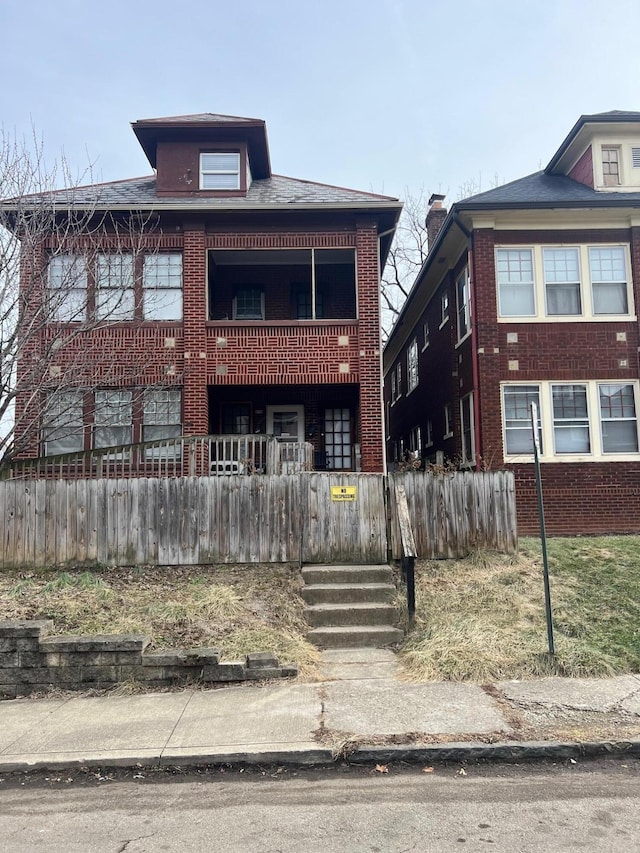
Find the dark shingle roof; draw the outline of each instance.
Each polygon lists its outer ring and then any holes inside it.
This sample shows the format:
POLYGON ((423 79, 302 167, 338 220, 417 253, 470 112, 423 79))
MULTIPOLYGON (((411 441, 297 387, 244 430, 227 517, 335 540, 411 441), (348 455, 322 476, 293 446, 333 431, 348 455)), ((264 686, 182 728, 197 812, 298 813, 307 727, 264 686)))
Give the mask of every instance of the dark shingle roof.
POLYGON ((175 208, 212 209, 245 209, 290 206, 344 205, 354 207, 400 207, 398 200, 391 197, 281 176, 274 175, 267 179, 253 181, 245 196, 226 197, 222 196, 210 197, 200 195, 160 197, 156 196, 156 176, 143 177, 54 191, 46 196, 47 203, 75 207, 167 209, 175 208))
POLYGON ((459 210, 470 210, 478 208, 546 207, 551 206, 572 207, 590 206, 605 207, 637 205, 640 201, 640 192, 606 192, 596 191, 589 187, 566 176, 558 175, 550 175, 540 171, 491 190, 463 199, 454 206, 459 210))
POLYGON ((259 122, 263 120, 251 118, 210 113, 199 113, 174 116, 139 119, 136 123, 176 124, 195 123, 227 123, 259 122))

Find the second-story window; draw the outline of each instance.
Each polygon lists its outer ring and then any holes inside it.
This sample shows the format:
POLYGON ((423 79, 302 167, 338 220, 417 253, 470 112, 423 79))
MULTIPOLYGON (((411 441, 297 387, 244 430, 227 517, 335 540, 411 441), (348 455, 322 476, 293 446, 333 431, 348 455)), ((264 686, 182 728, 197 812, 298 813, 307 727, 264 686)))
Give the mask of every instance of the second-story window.
POLYGON ((96 318, 102 320, 130 320, 134 318, 134 259, 132 254, 99 254, 96 259, 96 318))
POLYGON ((578 252, 578 248, 543 248, 544 279, 545 285, 547 314, 551 316, 556 315, 580 315, 582 311, 580 291, 581 290, 578 252))
POLYGON ((501 316, 531 316, 535 314, 535 296, 533 266, 533 249, 499 249, 496 257, 499 304, 499 312, 501 316))
POLYGON ((240 154, 236 152, 213 152, 211 153, 201 153, 200 158, 200 189, 207 190, 240 190, 240 154))
POLYGON ((462 340, 471 330, 471 305, 470 282, 468 267, 465 268, 456 281, 457 315, 458 321, 457 325, 458 329, 458 340, 462 340))
POLYGON ((408 348, 407 357, 407 393, 409 393, 417 387, 419 378, 418 369, 418 349, 417 340, 414 339, 408 348))
POLYGON ((178 320, 182 318, 182 254, 177 254, 161 253, 161 254, 145 256, 143 264, 143 311, 145 320, 178 320))

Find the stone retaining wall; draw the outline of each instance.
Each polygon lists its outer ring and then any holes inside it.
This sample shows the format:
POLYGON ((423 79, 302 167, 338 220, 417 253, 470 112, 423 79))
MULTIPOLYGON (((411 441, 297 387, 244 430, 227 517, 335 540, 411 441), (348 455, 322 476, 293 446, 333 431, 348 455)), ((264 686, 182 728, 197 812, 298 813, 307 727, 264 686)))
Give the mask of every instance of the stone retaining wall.
POLYGON ((162 651, 145 651, 150 641, 148 637, 140 635, 46 636, 52 628, 52 621, 0 621, 0 698, 13 698, 56 688, 65 690, 108 689, 127 681, 136 681, 151 687, 164 687, 188 683, 220 683, 297 676, 296 665, 280 665, 273 654, 260 652, 247 655, 244 661, 220 662, 220 651, 213 649, 162 651))

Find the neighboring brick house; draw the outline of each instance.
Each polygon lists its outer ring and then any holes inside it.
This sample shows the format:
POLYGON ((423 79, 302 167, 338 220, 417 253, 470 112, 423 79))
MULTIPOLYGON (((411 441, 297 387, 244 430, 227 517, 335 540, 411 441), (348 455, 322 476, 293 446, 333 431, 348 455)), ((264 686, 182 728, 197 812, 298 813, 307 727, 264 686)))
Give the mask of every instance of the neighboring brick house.
MULTIPOLYGON (((274 434, 313 443, 317 468, 382 472, 384 465, 382 420, 379 279, 402 205, 392 198, 272 174, 264 120, 209 114, 139 120, 131 125, 155 173, 151 176, 65 190, 47 196, 63 211, 95 207, 120 224, 133 214, 153 220, 153 233, 140 243, 154 248, 148 257, 122 252, 111 258, 108 240, 80 270, 77 285, 51 322, 69 321, 78 304, 84 305, 74 322, 118 304, 99 327, 86 334, 100 340, 100 360, 92 364, 91 391, 80 377, 78 390, 65 389, 65 413, 54 410, 52 425, 43 424, 27 455, 62 452, 174 435, 274 434), (136 380, 116 376, 121 361, 135 368, 135 349, 145 351, 136 380)), ((76 262, 50 240, 45 245, 41 264, 49 266, 45 287, 54 288, 57 278, 76 262)))
POLYGON ((538 531, 529 403, 536 401, 541 416, 542 474, 548 531, 555 534, 640 532, 640 460, 638 432, 640 331, 637 312, 640 301, 640 113, 616 112, 581 116, 544 170, 454 204, 448 213, 442 208, 442 196, 432 197, 427 226, 433 232, 430 251, 384 350, 387 455, 390 465, 413 450, 424 460, 436 460, 436 451, 466 467, 511 468, 515 473, 520 534, 538 531))

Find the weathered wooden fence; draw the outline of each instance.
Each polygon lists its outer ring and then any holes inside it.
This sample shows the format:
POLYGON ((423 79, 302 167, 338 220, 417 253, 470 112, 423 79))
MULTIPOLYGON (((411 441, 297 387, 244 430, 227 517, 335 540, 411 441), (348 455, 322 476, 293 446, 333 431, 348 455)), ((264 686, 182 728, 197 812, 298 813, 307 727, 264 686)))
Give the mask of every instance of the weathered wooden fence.
POLYGON ((491 548, 510 553, 517 549, 515 482, 513 473, 509 471, 491 472, 456 472, 434 475, 418 472, 395 473, 388 476, 392 486, 389 490, 391 530, 391 553, 394 559, 401 558, 401 541, 395 506, 395 483, 401 483, 405 489, 418 556, 422 558, 451 558, 464 556, 475 548, 491 548))
MULTIPOLYGON (((391 555, 400 556, 393 487, 387 499, 385 477, 373 474, 311 473, 286 475, 70 480, 13 480, 0 482, 1 563, 3 567, 62 565, 198 564, 232 562, 336 562, 383 563, 388 557, 388 517, 391 521, 391 555)), ((486 474, 456 474, 437 477, 422 473, 390 475, 405 486, 418 553, 422 557, 460 556, 478 545, 510 551, 516 547, 514 476, 505 472, 486 474)))

